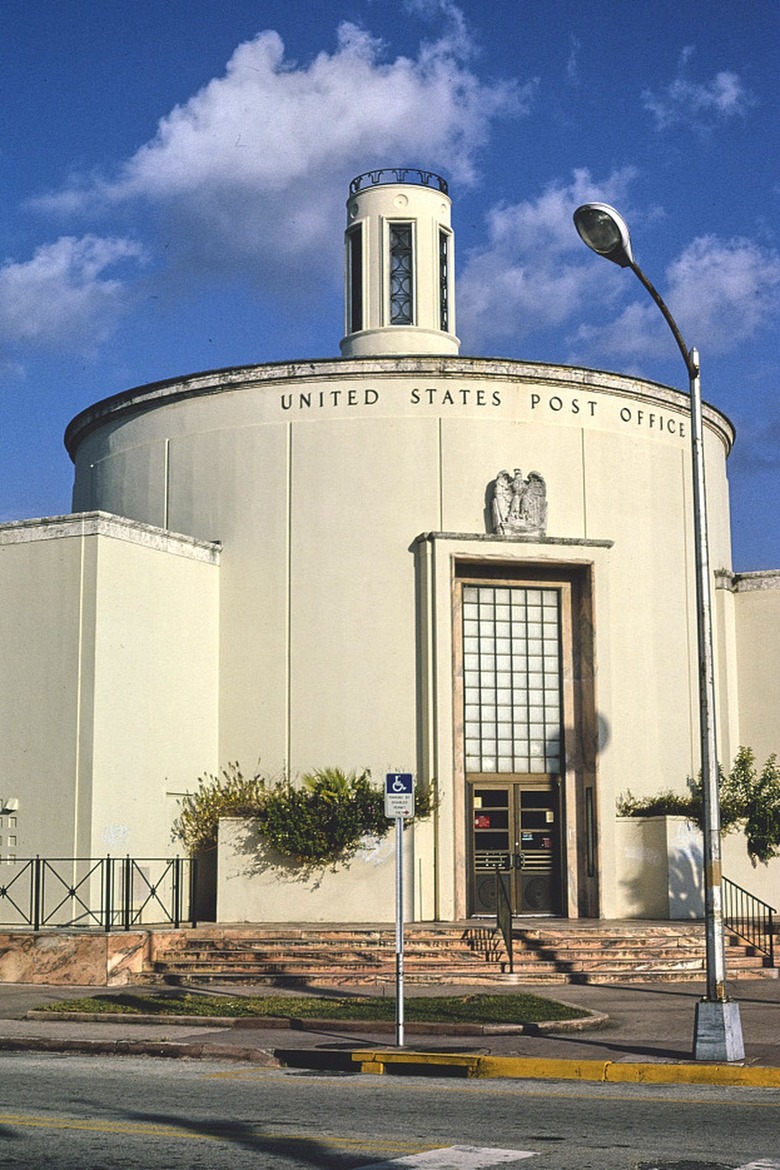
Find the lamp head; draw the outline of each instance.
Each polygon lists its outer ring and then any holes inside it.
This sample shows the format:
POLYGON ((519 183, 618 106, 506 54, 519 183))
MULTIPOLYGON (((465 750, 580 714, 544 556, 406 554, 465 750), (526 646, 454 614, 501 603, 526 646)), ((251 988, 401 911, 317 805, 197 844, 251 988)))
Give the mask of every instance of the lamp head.
POLYGON ((629 231, 625 222, 616 210, 607 204, 593 202, 582 205, 575 211, 573 217, 575 226, 584 243, 592 250, 622 267, 629 267, 634 264, 629 231))

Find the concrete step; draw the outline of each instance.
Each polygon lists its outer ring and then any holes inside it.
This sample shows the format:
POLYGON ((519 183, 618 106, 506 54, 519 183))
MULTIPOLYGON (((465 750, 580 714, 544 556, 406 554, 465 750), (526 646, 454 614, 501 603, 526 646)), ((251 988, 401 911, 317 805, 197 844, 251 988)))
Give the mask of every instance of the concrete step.
MULTIPOLYGON (((548 923, 514 928, 514 973, 510 976, 503 940, 490 926, 462 926, 408 927, 405 935, 405 976, 414 982, 488 982, 537 983, 702 980, 705 972, 705 942, 702 924, 588 924, 556 927, 548 923)), ((184 933, 156 959, 151 978, 180 982, 304 983, 310 981, 340 985, 392 982, 395 978, 395 931, 388 928, 249 927, 245 928, 209 928, 184 933)), ((763 956, 729 936, 727 971, 729 979, 778 975, 776 970, 767 970, 763 956)))

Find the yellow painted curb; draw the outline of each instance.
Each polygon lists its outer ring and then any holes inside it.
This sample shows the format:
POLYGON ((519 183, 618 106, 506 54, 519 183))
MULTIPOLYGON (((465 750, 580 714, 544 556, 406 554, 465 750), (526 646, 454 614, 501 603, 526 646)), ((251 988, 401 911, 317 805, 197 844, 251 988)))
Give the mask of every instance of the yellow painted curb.
POLYGON ((748 1067, 725 1064, 702 1064, 622 1063, 611 1061, 590 1061, 414 1052, 401 1050, 361 1050, 352 1052, 351 1057, 361 1073, 384 1074, 389 1066, 396 1066, 398 1071, 429 1071, 432 1076, 439 1070, 462 1068, 468 1078, 570 1079, 614 1083, 680 1084, 708 1084, 726 1086, 780 1087, 780 1069, 771 1067, 748 1067))

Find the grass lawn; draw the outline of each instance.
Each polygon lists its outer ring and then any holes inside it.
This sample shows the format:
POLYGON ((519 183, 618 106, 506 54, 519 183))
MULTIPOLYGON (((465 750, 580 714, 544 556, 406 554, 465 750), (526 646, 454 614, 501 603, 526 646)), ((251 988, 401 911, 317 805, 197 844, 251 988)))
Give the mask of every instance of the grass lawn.
MULTIPOLYGON (((42 1009, 53 1013, 88 1012, 112 1015, 124 1014, 244 1017, 272 1017, 290 1019, 322 1019, 352 1021, 394 1020, 395 1016, 395 997, 358 996, 341 998, 321 996, 239 996, 200 994, 183 990, 175 993, 123 994, 103 994, 49 1004, 42 1009)), ((498 995, 480 994, 457 996, 404 998, 405 1019, 422 1022, 524 1024, 583 1018, 589 1014, 584 1010, 531 994, 515 993, 498 995)))

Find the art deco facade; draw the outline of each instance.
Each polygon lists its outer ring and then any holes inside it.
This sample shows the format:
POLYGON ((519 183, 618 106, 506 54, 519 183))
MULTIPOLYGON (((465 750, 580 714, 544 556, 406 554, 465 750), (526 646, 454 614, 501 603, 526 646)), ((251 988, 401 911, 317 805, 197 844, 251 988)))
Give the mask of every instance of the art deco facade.
MULTIPOLYGON (((617 795, 680 788, 698 768, 698 700, 688 399, 678 390, 620 374, 518 361, 460 356, 456 329, 450 201, 444 183, 428 173, 380 171, 354 180, 346 206, 346 330, 340 358, 253 366, 191 375, 127 391, 86 409, 70 423, 65 440, 76 467, 72 516, 0 526, 3 687, 0 709, 3 784, 18 800, 18 854, 158 856, 168 852, 177 796, 232 759, 271 775, 326 766, 410 771, 438 788, 438 812, 415 829, 409 912, 414 919, 452 919, 490 910, 495 862, 513 865, 516 905, 525 912, 612 917, 626 911, 615 811, 617 795)), ((780 576, 776 573, 732 575, 726 461, 735 435, 727 418, 707 405, 704 422, 722 759, 749 743, 761 761, 779 747, 776 715, 780 702, 780 576)), ((301 884, 294 903, 266 898, 266 916, 309 917, 301 884)), ((350 869, 357 917, 372 918, 360 891, 368 857, 350 869)))

